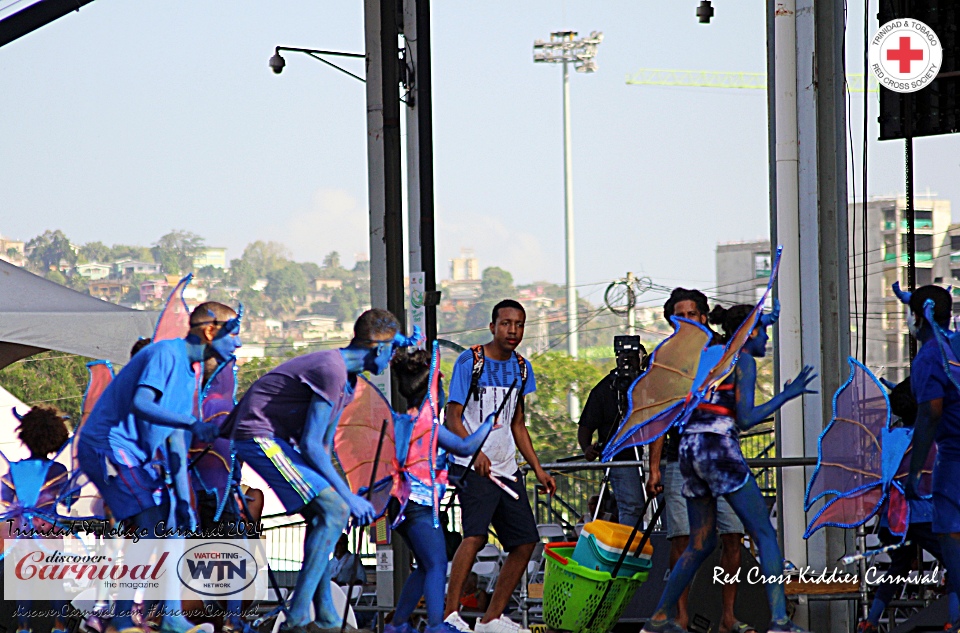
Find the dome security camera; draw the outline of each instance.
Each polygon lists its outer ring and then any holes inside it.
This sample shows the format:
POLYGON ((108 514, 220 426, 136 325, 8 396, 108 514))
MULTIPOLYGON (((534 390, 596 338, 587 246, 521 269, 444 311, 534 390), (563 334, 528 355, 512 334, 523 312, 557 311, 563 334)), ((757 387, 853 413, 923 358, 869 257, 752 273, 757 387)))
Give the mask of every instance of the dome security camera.
POLYGON ((269 65, 275 74, 280 74, 285 66, 285 59, 277 52, 271 57, 269 61, 269 65))

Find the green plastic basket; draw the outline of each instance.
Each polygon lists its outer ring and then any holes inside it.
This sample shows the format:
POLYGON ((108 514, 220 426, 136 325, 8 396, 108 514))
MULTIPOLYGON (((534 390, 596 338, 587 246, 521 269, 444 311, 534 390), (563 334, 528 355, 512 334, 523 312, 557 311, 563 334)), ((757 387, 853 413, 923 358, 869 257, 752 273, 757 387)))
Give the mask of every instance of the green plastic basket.
POLYGON ((578 633, 607 633, 617 622, 639 586, 646 581, 651 563, 647 561, 647 571, 638 572, 630 577, 622 576, 612 580, 610 572, 598 571, 581 566, 571 558, 576 543, 554 543, 545 545, 545 571, 543 604, 544 620, 549 629, 571 631, 578 633), (608 585, 610 589, 603 595, 608 585))

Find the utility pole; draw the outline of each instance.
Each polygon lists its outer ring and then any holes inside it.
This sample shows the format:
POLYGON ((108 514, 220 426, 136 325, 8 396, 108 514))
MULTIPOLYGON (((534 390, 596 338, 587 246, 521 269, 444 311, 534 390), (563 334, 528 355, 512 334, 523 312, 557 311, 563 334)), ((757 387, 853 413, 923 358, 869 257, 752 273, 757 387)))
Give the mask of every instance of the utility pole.
POLYGON ((633 272, 627 272, 626 276, 627 288, 627 335, 634 336, 636 323, 636 296, 634 288, 635 280, 633 272))

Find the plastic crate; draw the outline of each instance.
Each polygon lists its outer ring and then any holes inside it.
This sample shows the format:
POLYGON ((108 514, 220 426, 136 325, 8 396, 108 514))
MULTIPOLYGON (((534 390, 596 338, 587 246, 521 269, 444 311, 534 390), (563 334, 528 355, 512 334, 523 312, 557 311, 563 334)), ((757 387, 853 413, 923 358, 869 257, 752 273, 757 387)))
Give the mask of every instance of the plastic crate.
MULTIPOLYGON (((599 542, 594 534, 588 534, 585 530, 578 540, 572 557, 580 566, 599 571, 612 572, 622 553, 622 549, 615 550, 605 547, 599 542)), ((637 573, 642 573, 644 582, 652 565, 651 558, 638 558, 631 553, 625 557, 622 565, 618 572, 616 577, 631 576, 637 573)), ((636 541, 643 537, 638 534, 636 541)), ((637 550, 634 546, 633 551, 637 550)))
POLYGON ((646 579, 647 572, 637 573, 630 577, 612 578, 609 572, 597 571, 582 566, 572 559, 576 543, 553 543, 544 546, 546 569, 544 584, 543 614, 548 629, 570 631, 577 633, 607 633, 617 622, 636 591, 646 579))

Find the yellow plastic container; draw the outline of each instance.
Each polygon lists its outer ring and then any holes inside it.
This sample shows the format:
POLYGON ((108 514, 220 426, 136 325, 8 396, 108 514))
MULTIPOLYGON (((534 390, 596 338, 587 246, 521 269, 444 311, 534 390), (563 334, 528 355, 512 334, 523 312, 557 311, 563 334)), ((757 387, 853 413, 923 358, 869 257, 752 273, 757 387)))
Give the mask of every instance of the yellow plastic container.
MULTIPOLYGON (((582 533, 594 535, 600 546, 607 546, 603 549, 615 550, 618 555, 623 550, 632 531, 633 527, 600 520, 596 520, 585 524, 582 533)), ((648 540, 641 553, 641 558, 649 559, 653 553, 653 546, 648 540)), ((631 544, 630 552, 635 553, 642 539, 643 533, 638 531, 631 544)))

